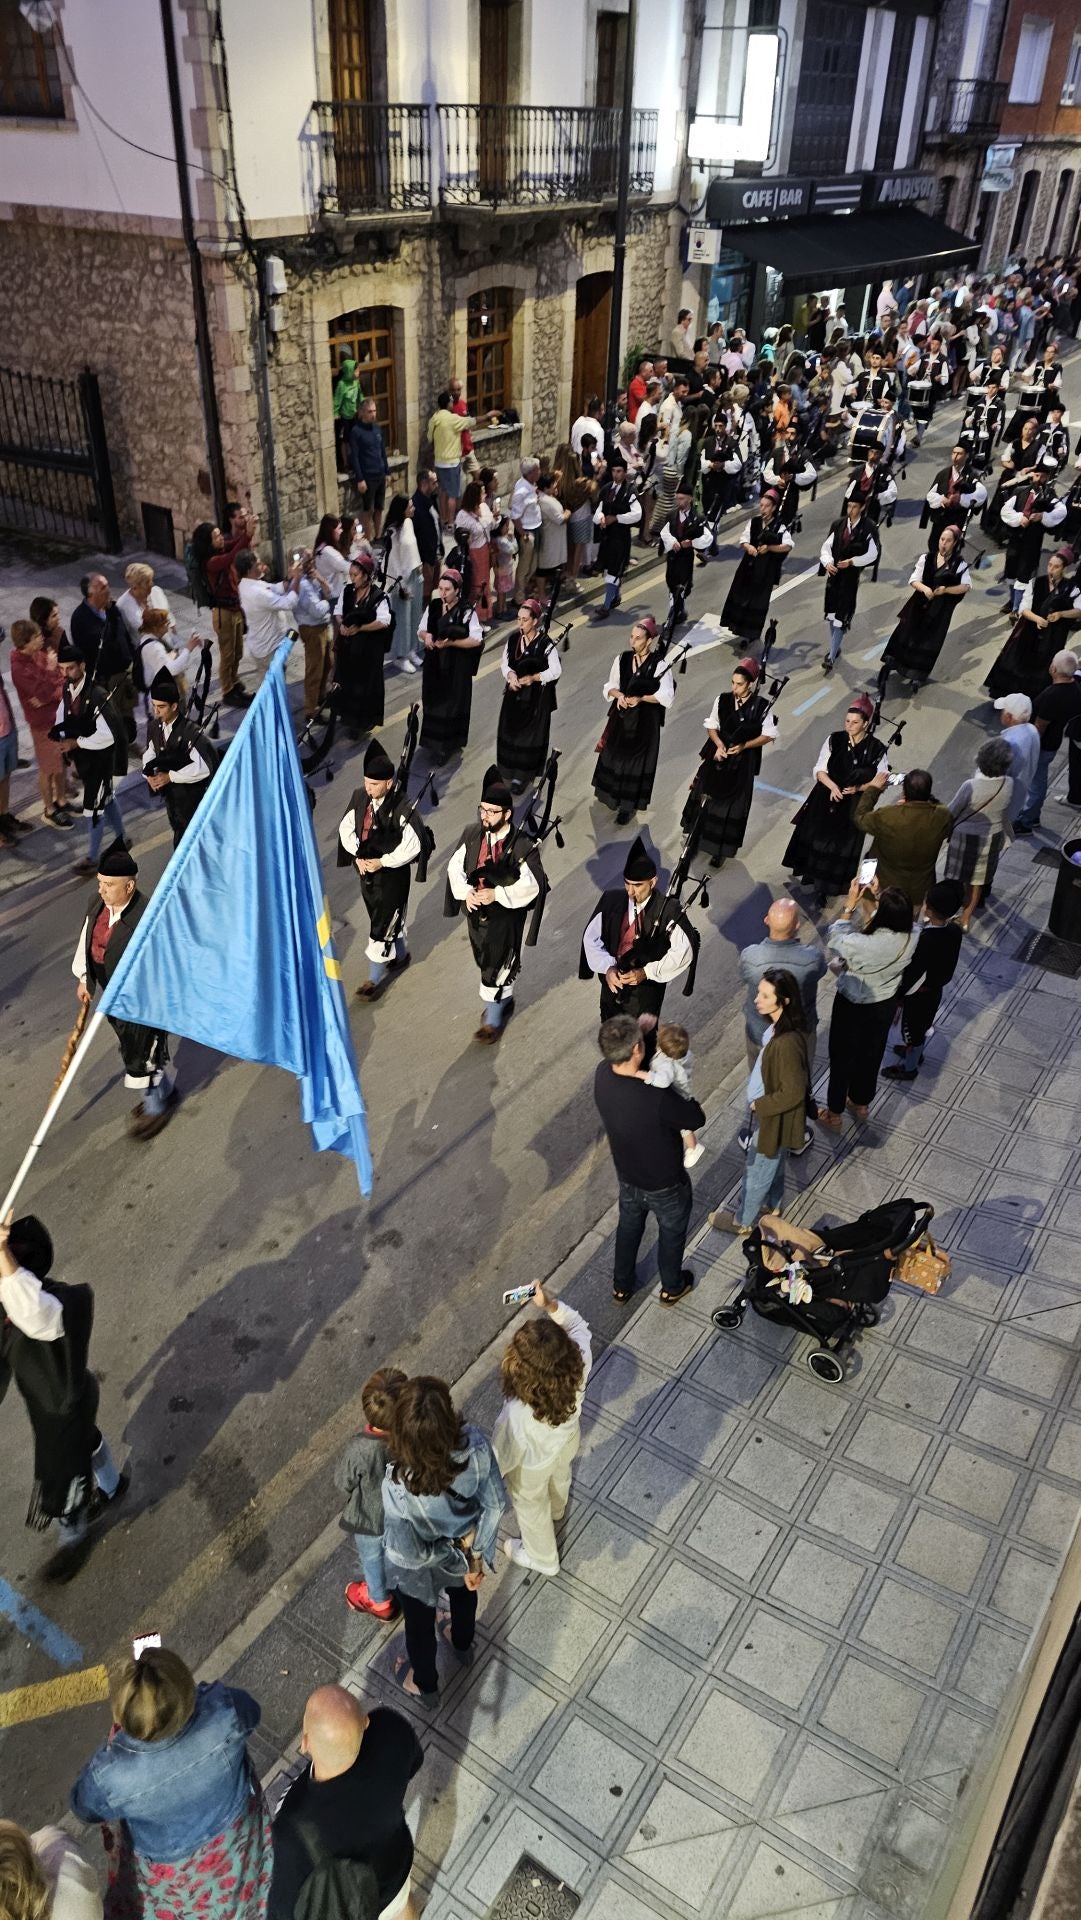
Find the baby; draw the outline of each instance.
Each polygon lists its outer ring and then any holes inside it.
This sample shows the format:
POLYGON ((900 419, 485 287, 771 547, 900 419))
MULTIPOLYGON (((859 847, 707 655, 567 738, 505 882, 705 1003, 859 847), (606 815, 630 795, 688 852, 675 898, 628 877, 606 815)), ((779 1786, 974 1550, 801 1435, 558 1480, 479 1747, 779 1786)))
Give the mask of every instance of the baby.
MULTIPOLYGON (((639 1073, 638 1077, 654 1087, 674 1087, 677 1092, 687 1098, 693 1098, 690 1077, 692 1060, 688 1031, 680 1025, 662 1022, 658 1025, 656 1050, 650 1070, 639 1073)), ((683 1131, 682 1136, 684 1147, 684 1166, 689 1169, 700 1160, 705 1150, 692 1131, 683 1131)))

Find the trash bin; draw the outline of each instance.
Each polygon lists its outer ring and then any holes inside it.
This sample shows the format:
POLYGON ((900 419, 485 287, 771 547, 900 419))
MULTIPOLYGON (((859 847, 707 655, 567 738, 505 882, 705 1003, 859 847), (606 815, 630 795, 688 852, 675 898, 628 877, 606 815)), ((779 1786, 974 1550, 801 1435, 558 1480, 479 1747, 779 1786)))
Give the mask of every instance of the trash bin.
POLYGON ((1075 857, 1081 856, 1081 838, 1075 837, 1064 842, 1061 849, 1058 877, 1049 915, 1048 929, 1053 936, 1081 947, 1081 864, 1075 864, 1075 857))

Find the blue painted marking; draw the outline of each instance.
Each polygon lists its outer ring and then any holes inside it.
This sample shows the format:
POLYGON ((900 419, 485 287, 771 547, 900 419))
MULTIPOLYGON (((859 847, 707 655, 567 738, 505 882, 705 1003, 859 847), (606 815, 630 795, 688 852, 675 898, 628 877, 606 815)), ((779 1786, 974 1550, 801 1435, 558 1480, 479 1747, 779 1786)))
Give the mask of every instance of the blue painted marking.
POLYGON ((757 778, 754 782, 755 788, 793 801, 801 801, 804 796, 769 784, 757 778))
POLYGON ((832 694, 834 690, 831 686, 825 685, 791 711, 796 718, 832 694))
POLYGON ((77 1669, 85 1664, 83 1649, 33 1604, 24 1598, 4 1580, 0 1579, 0 1616, 6 1617, 19 1632, 35 1642, 56 1664, 65 1669, 77 1669))
POLYGON ((867 661, 875 658, 883 652, 888 642, 884 639, 860 655, 861 660, 867 661))

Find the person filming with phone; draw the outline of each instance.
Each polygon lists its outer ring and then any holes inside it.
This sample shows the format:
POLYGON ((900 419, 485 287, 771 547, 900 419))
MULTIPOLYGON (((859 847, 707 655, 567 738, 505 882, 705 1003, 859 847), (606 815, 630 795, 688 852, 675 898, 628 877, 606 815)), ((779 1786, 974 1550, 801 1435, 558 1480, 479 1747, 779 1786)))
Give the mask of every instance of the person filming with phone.
MULTIPOLYGON (((520 1533, 504 1542, 504 1549, 513 1563, 551 1577, 558 1573, 560 1564, 554 1529, 566 1510, 571 1484, 571 1467, 580 1445, 580 1411, 592 1360, 591 1333, 585 1319, 569 1306, 547 1294, 541 1281, 524 1290, 542 1313, 516 1330, 503 1357, 501 1375, 504 1403, 493 1430, 492 1447, 507 1490, 513 1502, 520 1533)), ((504 1300, 509 1304, 517 1297, 514 1289, 504 1300)))
POLYGON ((915 947, 912 900, 897 887, 879 889, 876 877, 867 875, 867 861, 850 885, 846 905, 840 917, 829 926, 826 939, 837 981, 829 1034, 829 1075, 826 1106, 818 1109, 818 1122, 829 1131, 840 1133, 846 1103, 857 1120, 866 1121, 888 1036, 901 977, 915 947))
POLYGON ((857 799, 853 817, 855 825, 869 835, 871 853, 877 861, 876 879, 880 890, 898 888, 908 896, 917 915, 934 880, 938 856, 951 831, 952 817, 948 808, 933 798, 931 772, 915 768, 903 776, 899 803, 878 810, 878 802, 890 781, 890 775, 879 771, 857 799))

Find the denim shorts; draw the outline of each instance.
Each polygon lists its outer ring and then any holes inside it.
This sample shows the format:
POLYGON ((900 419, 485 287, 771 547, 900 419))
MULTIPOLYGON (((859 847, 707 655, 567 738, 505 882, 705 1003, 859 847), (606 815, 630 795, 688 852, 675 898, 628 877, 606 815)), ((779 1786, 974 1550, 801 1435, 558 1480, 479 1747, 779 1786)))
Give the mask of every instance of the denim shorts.
POLYGON ((18 736, 14 726, 9 733, 0 737, 0 780, 10 777, 16 769, 18 756, 18 736))
POLYGON ((442 491, 452 498, 459 497, 461 490, 461 474, 460 465, 453 465, 449 466, 437 465, 435 469, 439 486, 442 491))

